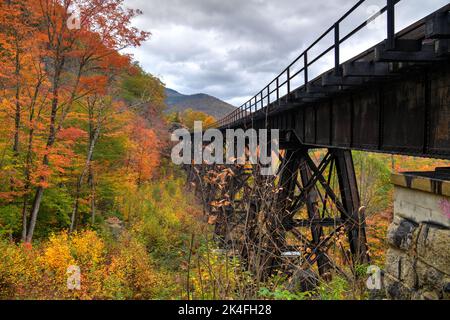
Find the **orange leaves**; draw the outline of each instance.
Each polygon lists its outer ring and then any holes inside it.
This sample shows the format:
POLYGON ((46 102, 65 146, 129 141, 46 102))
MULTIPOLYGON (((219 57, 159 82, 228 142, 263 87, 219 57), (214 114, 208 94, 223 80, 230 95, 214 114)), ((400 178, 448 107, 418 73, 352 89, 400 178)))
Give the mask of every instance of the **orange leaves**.
POLYGON ((144 120, 138 118, 129 126, 130 140, 128 163, 129 167, 133 170, 133 172, 136 177, 136 181, 138 185, 148 180, 152 177, 153 172, 158 165, 160 161, 159 157, 160 143, 158 138, 153 130, 146 127, 144 120))
POLYGON ((218 217, 217 215, 212 215, 208 216, 208 223, 209 225, 213 225, 216 224, 218 217))
POLYGON ((231 205, 231 202, 225 199, 223 199, 219 201, 212 201, 210 204, 211 206, 219 208, 231 205))
POLYGON ((66 141, 72 141, 72 142, 82 138, 86 138, 87 136, 87 132, 78 128, 72 127, 68 127, 70 128, 65 128, 60 130, 58 134, 58 139, 60 139, 66 141))
POLYGON ((30 180, 32 184, 38 187, 48 188, 49 186, 48 178, 52 175, 52 171, 48 166, 42 165, 32 172, 30 176, 30 180))
POLYGON ((83 27, 89 30, 98 33, 105 45, 111 48, 118 48, 126 46, 139 46, 141 42, 146 40, 150 36, 148 32, 141 31, 131 26, 131 19, 140 14, 139 10, 128 9, 123 6, 123 1, 111 0, 94 0, 87 2, 79 0, 75 2, 80 8, 83 15, 84 25, 83 27))
POLYGON ((91 95, 96 94, 105 95, 108 82, 108 77, 105 75, 100 75, 96 74, 98 75, 92 75, 80 78, 80 88, 82 92, 89 92, 91 95))

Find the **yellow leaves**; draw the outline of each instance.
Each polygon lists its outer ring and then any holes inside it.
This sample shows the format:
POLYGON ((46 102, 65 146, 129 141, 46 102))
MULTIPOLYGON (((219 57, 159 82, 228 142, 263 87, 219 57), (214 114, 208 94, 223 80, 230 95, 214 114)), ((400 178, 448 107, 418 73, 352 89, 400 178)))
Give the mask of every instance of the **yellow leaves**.
POLYGON ((146 247, 134 239, 122 238, 119 246, 119 250, 112 258, 111 263, 106 269, 107 277, 105 280, 105 294, 109 295, 113 298, 142 299, 150 299, 154 297, 154 291, 159 281, 158 275, 154 270, 146 250, 146 247))
POLYGON ((190 270, 190 277, 191 299, 232 299, 234 290, 238 290, 247 277, 240 264, 238 259, 232 257, 228 252, 221 250, 211 250, 203 247, 202 250, 197 250, 197 253, 192 256, 190 266, 185 260, 182 267, 185 271, 188 267, 190 270))
POLYGON ((104 261, 104 257, 105 245, 102 239, 98 236, 96 232, 88 230, 81 233, 75 233, 72 237, 71 241, 73 253, 79 264, 83 266, 94 266, 104 261))
POLYGON ((62 233, 57 235, 54 234, 50 237, 48 242, 44 249, 43 254, 38 258, 38 262, 49 269, 56 272, 60 276, 64 276, 66 272, 68 267, 76 264, 74 259, 71 254, 71 250, 69 244, 69 239, 67 233, 62 233))
POLYGON ((11 110, 15 109, 14 108, 14 105, 12 100, 9 100, 4 98, 0 103, 0 107, 3 109, 4 108, 6 109, 7 108, 11 110))
POLYGON ((187 109, 180 115, 181 121, 184 125, 190 129, 194 129, 194 122, 197 121, 201 121, 204 128, 216 122, 216 120, 214 117, 210 116, 205 113, 199 111, 195 111, 192 109, 187 109))
POLYGON ((19 245, 0 240, 0 251, 2 255, 0 262, 0 279, 2 283, 0 287, 0 298, 63 299, 154 299, 156 288, 163 287, 160 278, 162 278, 152 265, 150 257, 145 246, 135 239, 122 238, 114 247, 107 248, 103 240, 93 231, 88 230, 70 235, 65 232, 54 234, 44 243, 33 248, 19 245), (81 290, 67 290, 67 268, 72 265, 79 266, 81 273, 81 290), (8 288, 9 292, 4 292, 2 288, 8 288))

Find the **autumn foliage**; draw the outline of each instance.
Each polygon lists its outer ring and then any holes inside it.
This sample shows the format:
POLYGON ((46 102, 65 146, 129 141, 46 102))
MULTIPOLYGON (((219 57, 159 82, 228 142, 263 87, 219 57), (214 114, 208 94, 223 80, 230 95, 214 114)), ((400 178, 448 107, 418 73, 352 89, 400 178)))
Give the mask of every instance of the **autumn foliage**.
MULTIPOLYGON (((0 2, 0 137, 0 283, 0 299, 149 299, 174 297, 184 291, 181 276, 186 234, 196 228, 198 209, 183 193, 183 182, 167 172, 173 170, 164 156, 170 139, 164 114, 164 84, 156 77, 145 72, 130 56, 120 53, 123 48, 141 45, 151 34, 133 27, 130 22, 141 11, 125 8, 123 0, 16 0, 0 2), (81 273, 81 290, 69 290, 67 286, 68 271, 71 266, 79 266, 81 273), (77 11, 80 17, 79 24, 73 20, 77 11), (169 249, 174 252, 163 257, 169 249)), ((202 115, 190 115, 186 121, 205 120, 202 115)))
POLYGON ((68 228, 71 232, 89 223, 93 225, 103 209, 114 206, 113 199, 102 199, 102 185, 128 184, 136 187, 149 180, 159 161, 158 153, 163 143, 156 131, 163 130, 163 122, 160 117, 164 90, 161 82, 141 69, 127 56, 118 51, 124 48, 139 45, 151 35, 132 26, 130 20, 141 12, 124 7, 123 1, 109 0, 86 1, 82 0, 19 0, 0 2, 0 102, 0 119, 2 123, 0 139, 0 230, 11 239, 31 242, 35 235, 40 236, 68 228), (138 92, 127 93, 127 85, 135 79, 139 82, 138 92))

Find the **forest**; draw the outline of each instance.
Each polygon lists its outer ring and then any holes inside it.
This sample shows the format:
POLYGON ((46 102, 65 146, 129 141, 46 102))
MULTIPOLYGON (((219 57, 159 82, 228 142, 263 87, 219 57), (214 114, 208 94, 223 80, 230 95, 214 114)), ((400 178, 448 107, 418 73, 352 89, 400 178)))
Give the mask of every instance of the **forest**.
MULTIPOLYGON (((71 1, 27 0, 0 1, 0 299, 282 299, 293 300, 316 299, 365 299, 369 296, 358 279, 335 278, 307 292, 287 290, 282 275, 276 274, 261 282, 244 268, 240 259, 219 249, 214 238, 214 223, 208 220, 201 202, 186 181, 186 173, 170 161, 170 129, 175 122, 191 129, 196 119, 208 126, 216 120, 210 116, 190 109, 181 113, 165 114, 165 84, 157 77, 145 71, 132 56, 122 53, 125 48, 139 46, 153 36, 149 32, 133 27, 131 21, 141 13, 139 9, 127 9, 121 0, 107 0, 75 1, 84 13, 80 28, 69 28, 71 1), (68 269, 76 265, 81 272, 81 287, 74 291, 67 287, 68 269)), ((390 171, 433 169, 446 163, 442 161, 353 152, 363 204, 368 207, 368 234, 373 262, 383 263, 387 228, 392 218, 392 187, 390 183, 390 171)))

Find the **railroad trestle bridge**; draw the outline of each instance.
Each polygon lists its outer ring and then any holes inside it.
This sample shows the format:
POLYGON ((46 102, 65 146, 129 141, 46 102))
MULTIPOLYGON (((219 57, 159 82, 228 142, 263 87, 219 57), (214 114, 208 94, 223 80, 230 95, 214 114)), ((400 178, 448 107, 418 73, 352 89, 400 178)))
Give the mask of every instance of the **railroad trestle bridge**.
POLYGON ((450 159, 450 4, 396 33, 394 27, 397 0, 388 0, 385 7, 345 36, 341 35, 339 28, 342 22, 366 1, 362 0, 355 5, 262 90, 239 108, 212 126, 224 132, 228 129, 278 129, 280 133, 278 169, 275 176, 262 176, 257 165, 242 164, 224 165, 187 165, 189 179, 207 208, 211 223, 215 224, 216 235, 223 245, 239 253, 246 265, 262 279, 280 270, 292 275, 310 270, 329 280, 335 272, 348 277, 348 268, 355 273, 358 265, 370 263, 370 255, 365 232, 365 208, 361 206, 352 154, 352 150, 356 150, 442 159, 450 159), (345 62, 340 61, 340 46, 380 15, 387 15, 386 40, 345 62), (309 72, 316 61, 334 51, 335 67, 313 79, 309 79, 309 72), (313 48, 329 34, 333 35, 334 43, 315 58, 310 55, 313 48), (293 83, 300 78, 303 84, 294 88, 293 83))

